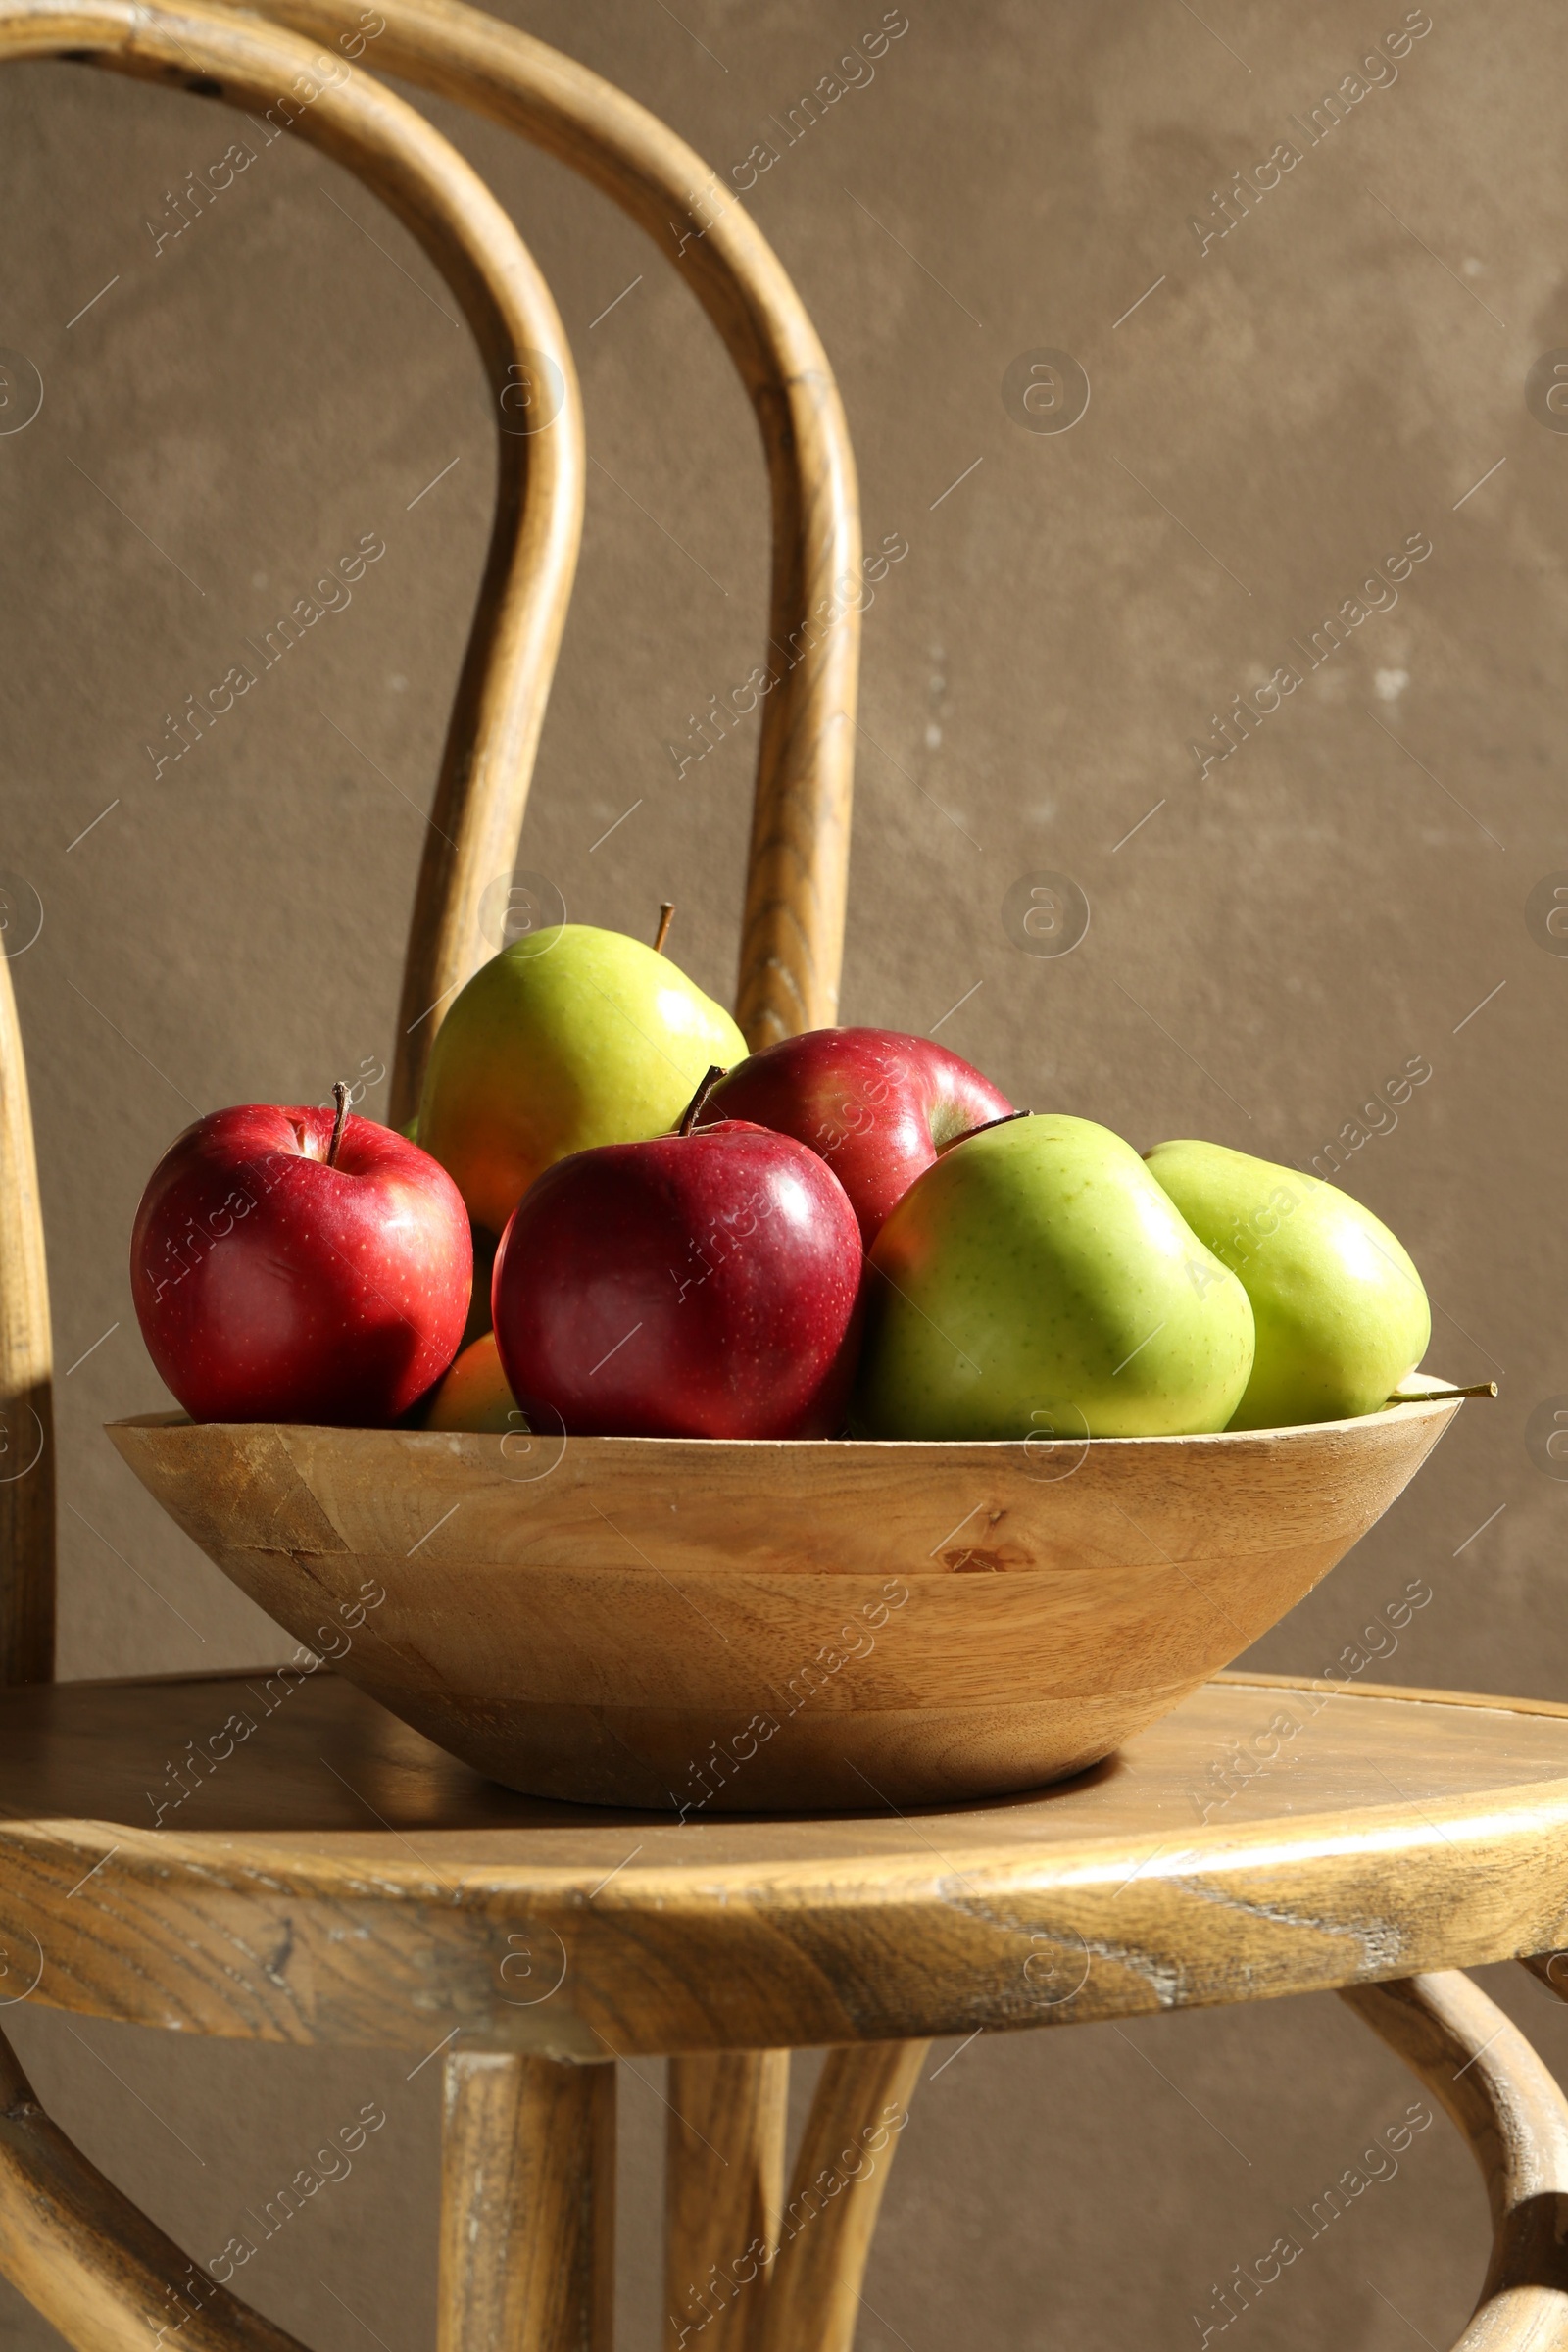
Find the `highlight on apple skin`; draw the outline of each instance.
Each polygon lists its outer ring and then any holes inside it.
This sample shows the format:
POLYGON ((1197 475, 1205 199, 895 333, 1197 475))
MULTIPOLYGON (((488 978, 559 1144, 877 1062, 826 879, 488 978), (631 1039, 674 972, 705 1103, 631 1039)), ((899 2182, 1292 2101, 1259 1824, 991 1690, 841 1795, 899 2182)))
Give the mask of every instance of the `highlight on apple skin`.
POLYGON ((134 1222, 130 1253, 131 1287, 140 1327, 158 1373, 195 1420, 384 1426, 408 1412, 450 1365, 464 1331, 473 1269, 468 1221, 453 1179, 427 1152, 375 1121, 312 1106, 240 1105, 211 1113, 182 1132, 149 1179, 134 1222))
POLYGON ((851 1419, 857 1434, 884 1440, 1016 1440, 1072 1430, 1092 1437, 1188 1435, 1223 1430, 1246 1390, 1253 1358, 1253 1313, 1243 1286, 1192 1232, 1130 1145, 1102 1126, 1068 1115, 1022 1116, 956 1143, 921 1176, 889 1216, 869 1255, 864 1345, 851 1419))
POLYGON ((568 922, 518 938, 479 968, 451 1004, 433 1042, 417 1120, 418 1143, 451 1171, 474 1223, 499 1236, 530 1183, 550 1164, 583 1149, 657 1137, 673 1126, 707 1069, 743 1060, 746 1044, 730 1015, 698 989, 665 955, 626 935, 568 922))
POLYGON ((941 1152, 969 1132, 1012 1113, 1013 1104, 978 1070, 930 1039, 871 1028, 817 1029, 768 1046, 731 1069, 712 1090, 704 1117, 748 1119, 795 1137, 824 1157, 844 1186, 857 1214, 867 1250, 897 1201, 941 1152))
POLYGON ((845 1192, 823 1160, 793 1139, 750 1123, 730 1122, 639 1143, 599 1147, 556 1162, 529 1189, 507 1227, 493 1276, 493 1321, 503 1370, 525 1413, 571 1436, 700 1437, 733 1439, 823 1438, 841 1432, 856 1351, 862 1255, 858 1223, 845 1192))
POLYGON ((1424 1356, 1431 1338, 1430 1306, 1417 1269, 1394 1234, 1355 1200, 1313 1176, 1210 1143, 1187 1139, 1161 1144, 1147 1155, 1147 1166, 1194 1231, 1240 1281, 1252 1304, 1256 1333, 1253 1372, 1228 1426, 1251 1430, 1358 1416, 1379 1409, 1424 1356))

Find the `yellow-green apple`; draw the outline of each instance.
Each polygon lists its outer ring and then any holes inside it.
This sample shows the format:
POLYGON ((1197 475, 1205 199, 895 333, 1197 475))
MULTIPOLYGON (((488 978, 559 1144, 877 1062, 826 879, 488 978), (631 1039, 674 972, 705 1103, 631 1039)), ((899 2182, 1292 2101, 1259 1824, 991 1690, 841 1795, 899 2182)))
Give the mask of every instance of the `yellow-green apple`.
POLYGON ((583 1149, 655 1137, 670 1129, 708 1069, 743 1059, 746 1044, 730 1015, 696 987, 666 956, 628 935, 568 923, 530 934, 504 948, 467 982, 449 1010, 433 1045, 418 1116, 418 1142, 453 1174, 474 1223, 498 1235, 536 1175, 556 1161, 583 1149))
POLYGON ((459 1345, 468 1304, 472 1260, 468 1220, 448 1172, 419 1148, 379 1123, 346 1113, 346 1089, 338 1088, 338 1113, 312 1107, 239 1106, 206 1115, 177 1137, 148 1181, 133 1226, 130 1272, 136 1313, 156 1369, 183 1407, 198 1421, 264 1421, 378 1426, 404 1416, 446 1370, 459 1345))
POLYGON ((867 1250, 894 1205, 945 1149, 975 1129, 1010 1114, 1014 1106, 979 1071, 930 1039, 867 1028, 817 1029, 777 1042, 738 1064, 712 1090, 704 1117, 747 1119, 791 1135, 828 1160, 854 1205, 867 1250))
POLYGON ((525 1425, 502 1368, 493 1331, 487 1331, 460 1352, 432 1395, 421 1419, 426 1429, 453 1432, 516 1433, 525 1425))
POLYGON ((955 1143, 906 1192, 881 1229, 868 1260, 865 1340, 853 1415, 858 1432, 881 1439, 974 1440, 1194 1434, 1223 1429, 1245 1391, 1252 1361, 1252 1311, 1241 1283, 1202 1246, 1127 1142, 1081 1117, 1024 1114, 955 1143))
POLYGON ((1429 1303, 1416 1267, 1393 1233, 1355 1200, 1312 1176, 1210 1143, 1184 1139, 1165 1143, 1147 1155, 1150 1171, 1210 1251, 1237 1275, 1251 1301, 1257 1337, 1251 1376, 1229 1426, 1269 1429, 1377 1411, 1421 1360, 1431 1340, 1429 1303))

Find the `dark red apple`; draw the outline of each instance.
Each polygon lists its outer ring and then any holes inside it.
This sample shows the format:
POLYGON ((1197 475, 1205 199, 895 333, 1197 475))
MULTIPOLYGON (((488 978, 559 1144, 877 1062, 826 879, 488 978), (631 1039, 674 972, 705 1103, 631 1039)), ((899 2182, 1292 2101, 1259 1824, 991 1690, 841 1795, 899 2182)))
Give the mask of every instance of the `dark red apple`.
POLYGON ((200 1118, 170 1147, 148 1183, 135 1219, 131 1248, 132 1293, 142 1332, 159 1374, 194 1420, 376 1426, 399 1419, 449 1367, 462 1336, 471 1287, 472 1253, 467 1216, 456 1185, 439 1163, 395 1131, 341 1110, 337 1114, 314 1107, 237 1106, 200 1118))
POLYGON ((699 1131, 585 1150, 548 1167, 525 1193, 503 1237, 493 1278, 493 1318, 501 1361, 514 1395, 537 1427, 587 1435, 777 1439, 832 1436, 842 1425, 855 1355, 862 1255, 856 1216, 840 1184, 820 1158, 788 1137, 749 1123, 726 1121, 699 1131))
POLYGON ((895 1204, 946 1147, 980 1126, 1009 1115, 1014 1107, 979 1071, 929 1039, 866 1028, 818 1029, 772 1044, 734 1067, 713 1089, 703 1116, 753 1121, 792 1136, 827 1159, 850 1198, 867 1250, 895 1204))

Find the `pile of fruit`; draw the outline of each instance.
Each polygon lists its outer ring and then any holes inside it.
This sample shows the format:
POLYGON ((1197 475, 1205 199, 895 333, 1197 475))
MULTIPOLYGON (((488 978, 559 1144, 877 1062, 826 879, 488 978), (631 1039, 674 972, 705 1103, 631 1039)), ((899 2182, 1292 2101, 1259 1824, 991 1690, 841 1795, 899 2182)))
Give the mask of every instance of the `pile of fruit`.
POLYGON ((1067 1114, 1017 1111, 981 1073, 929 1040, 869 1029, 816 1030, 749 1055, 736 1025, 659 950, 614 932, 564 924, 508 945, 461 992, 435 1041, 416 1130, 408 1137, 346 1110, 250 1105, 212 1113, 181 1134, 152 1174, 135 1221, 130 1268, 137 1315, 158 1372, 194 1419, 738 1439, 1051 1440, 1278 1427, 1376 1411, 1421 1360, 1431 1335, 1428 1303, 1414 1265, 1394 1236, 1354 1200, 1311 1176, 1201 1141, 1166 1142, 1144 1156, 1104 1127, 1067 1114))

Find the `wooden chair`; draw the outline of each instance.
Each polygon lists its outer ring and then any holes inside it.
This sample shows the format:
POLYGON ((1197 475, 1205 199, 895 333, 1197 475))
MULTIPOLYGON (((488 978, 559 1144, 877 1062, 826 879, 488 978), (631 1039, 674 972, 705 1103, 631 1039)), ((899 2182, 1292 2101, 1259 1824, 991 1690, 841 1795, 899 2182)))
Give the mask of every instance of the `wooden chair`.
MULTIPOLYGON (((670 2054, 666 2341, 737 2352, 848 2352, 869 2239, 928 2036, 1065 2024, 1333 1986, 1408 2061, 1470 2140, 1492 2197, 1494 2250, 1465 2352, 1540 2352, 1568 2343, 1568 2105, 1523 2039, 1456 1967, 1528 1954, 1553 1988, 1568 1901, 1568 1708, 1224 1675, 1129 1744, 1114 1766, 1039 1796, 926 1816, 674 1820, 529 1800, 481 1780, 324 1670, 52 1685, 52 1472, 47 1298, 26 1090, 8 975, 0 964, 0 1410, 12 1472, 1 1484, 0 1945, 32 1998, 71 2012, 265 2042, 383 2044, 442 2060, 445 2082, 439 2325, 441 2352, 605 2352, 610 2342, 614 2057, 670 2054), (1202 1758, 1286 1715, 1298 1722, 1289 1776, 1259 1769, 1197 1805, 1202 1758), (831 2048, 786 2199, 782 2126, 791 2047, 831 2048), (146 1792, 185 1749, 219 1760, 161 1826, 148 1828, 146 1792)), ((0 57, 71 56, 294 118, 290 126, 354 169, 418 234, 462 300, 498 395, 498 518, 455 710, 411 936, 392 1116, 411 1108, 431 1025, 409 1022, 478 960, 478 900, 511 862, 577 545, 583 462, 575 384, 560 322, 521 244, 475 178, 418 118, 361 72, 336 72, 365 26, 351 0, 276 0, 256 16, 107 0, 0 0, 0 57), (556 381, 560 410, 539 432, 525 407, 556 381)), ((834 589, 858 564, 853 465, 828 366, 774 258, 694 156, 626 98, 528 38, 448 0, 383 0, 376 63, 507 122, 595 177, 685 267, 751 389, 768 452, 774 508, 773 637, 794 656, 763 711, 739 1004, 754 1043, 833 1018, 844 896, 857 641, 854 602, 834 589)), ((188 2259, 63 2138, 0 2042, 0 2268, 82 2352, 124 2352, 177 2327, 196 2352, 283 2352, 293 2342, 188 2259)))

